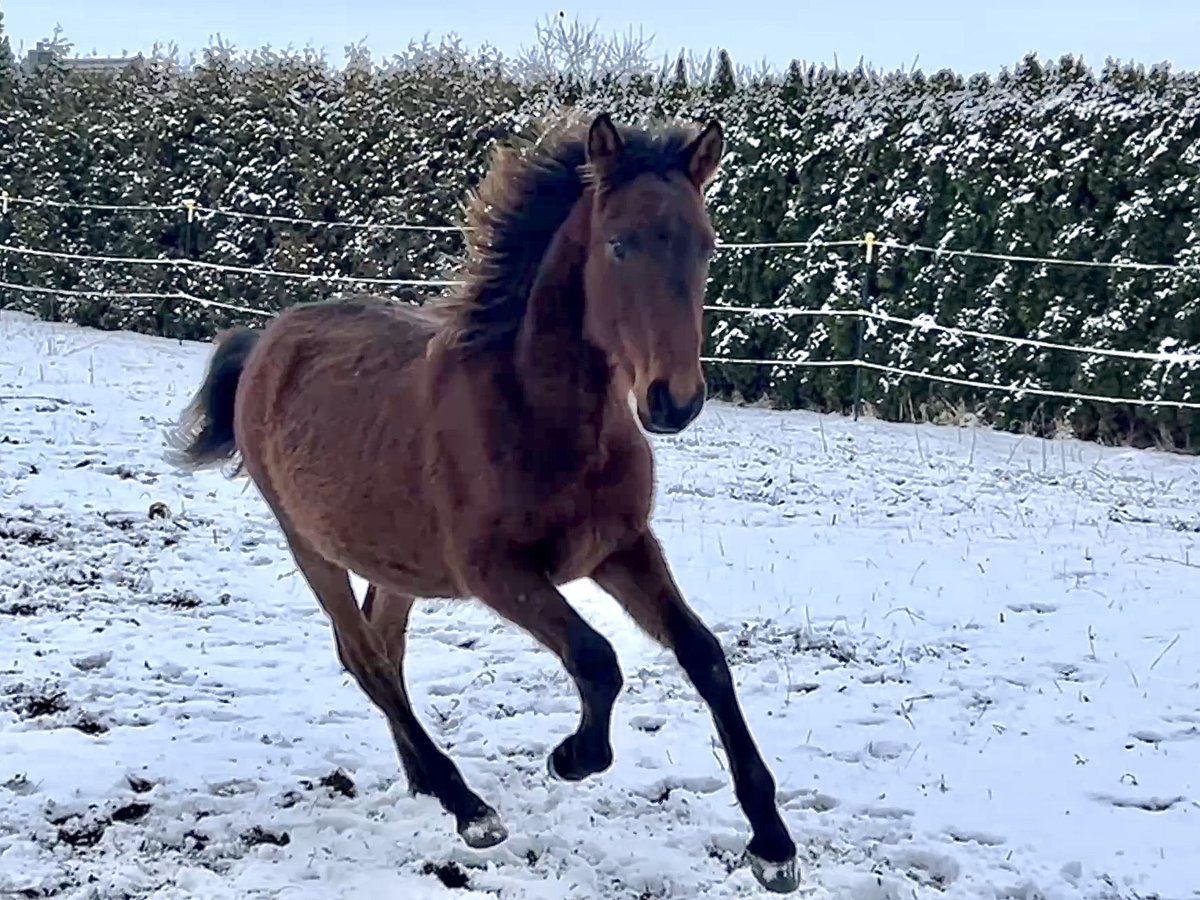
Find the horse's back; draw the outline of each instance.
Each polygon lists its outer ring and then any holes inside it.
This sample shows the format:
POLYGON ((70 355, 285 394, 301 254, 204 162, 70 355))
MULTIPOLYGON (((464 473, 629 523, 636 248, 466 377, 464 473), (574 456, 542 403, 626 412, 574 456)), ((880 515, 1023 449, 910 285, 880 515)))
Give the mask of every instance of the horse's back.
POLYGON ((437 321, 426 311, 370 296, 352 295, 339 299, 292 306, 280 314, 264 331, 246 364, 238 404, 250 429, 277 426, 288 418, 304 418, 319 421, 326 432, 340 419, 357 427, 379 400, 379 389, 387 387, 389 394, 414 380, 414 365, 425 356, 429 342, 438 332, 437 321))
POLYGON ((347 294, 328 300, 296 305, 285 310, 273 321, 264 334, 264 341, 285 342, 312 351, 319 343, 323 357, 340 357, 350 353, 360 357, 385 355, 391 365, 422 355, 428 342, 439 329, 440 321, 435 314, 423 307, 417 307, 366 294, 347 294))

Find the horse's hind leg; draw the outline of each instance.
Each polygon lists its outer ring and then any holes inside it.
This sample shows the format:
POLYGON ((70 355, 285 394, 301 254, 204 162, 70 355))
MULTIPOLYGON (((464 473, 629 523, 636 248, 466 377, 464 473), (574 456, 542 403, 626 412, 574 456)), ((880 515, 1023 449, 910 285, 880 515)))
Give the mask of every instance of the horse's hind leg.
POLYGON ((456 820, 458 832, 469 846, 479 849, 494 846, 506 839, 507 833, 496 812, 467 787, 457 767, 432 741, 415 717, 395 661, 389 655, 383 637, 367 621, 358 605, 346 570, 324 558, 281 520, 296 562, 332 623, 340 660, 366 694, 387 718, 402 760, 410 759, 419 771, 424 784, 456 820))
MULTIPOLYGON (((404 663, 407 629, 410 612, 415 600, 413 596, 389 591, 370 583, 363 604, 363 613, 384 642, 387 654, 394 667, 402 686, 405 687, 404 674, 404 663)), ((414 794, 435 795, 418 759, 405 741, 396 736, 397 749, 411 790, 414 794)))

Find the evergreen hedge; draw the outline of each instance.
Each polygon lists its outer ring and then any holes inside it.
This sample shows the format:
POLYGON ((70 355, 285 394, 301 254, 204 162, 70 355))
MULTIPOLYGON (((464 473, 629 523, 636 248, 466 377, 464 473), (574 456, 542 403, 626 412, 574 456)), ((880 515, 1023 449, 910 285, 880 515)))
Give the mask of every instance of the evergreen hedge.
MULTIPOLYGON (((170 204, 179 213, 105 212, 10 204, 0 237, 15 246, 118 257, 184 257, 242 266, 408 279, 446 278, 462 245, 458 233, 297 226, 213 215, 188 226, 182 203, 320 220, 455 225, 464 190, 480 178, 489 146, 565 103, 638 121, 661 116, 723 119, 729 140, 726 162, 710 199, 723 241, 855 240, 868 231, 898 243, 1086 261, 1131 260, 1196 267, 1162 271, 1068 267, 884 249, 871 275, 871 304, 879 311, 1006 335, 1109 348, 1200 351, 1200 74, 1109 64, 1097 72, 1068 57, 1050 64, 1031 57, 997 76, 850 71, 792 65, 784 74, 738 71, 723 52, 713 65, 642 66, 622 73, 570 69, 520 73, 496 54, 467 54, 452 44, 422 45, 383 66, 356 52, 342 69, 311 53, 239 55, 211 48, 194 68, 156 57, 115 73, 85 74, 57 66, 23 77, 0 42, 0 185, 13 196, 71 203, 170 204)), ((868 321, 863 336, 862 356, 877 364, 962 378, 1105 395, 1200 401, 1197 367, 1039 350, 868 321)), ((882 418, 935 417, 966 409, 1001 428, 1069 428, 1084 438, 1192 450, 1200 438, 1200 420, 1192 411, 1016 396, 864 370, 862 396, 882 418)), ((857 309, 865 266, 861 247, 722 251, 714 263, 708 298, 713 305, 857 309)), ((178 291, 266 311, 314 298, 346 286, 115 264, 94 265, 0 253, 0 281, 78 290, 178 291)), ((853 318, 709 314, 709 355, 790 360, 854 359, 859 335, 853 318)), ((202 339, 240 318, 234 313, 154 301, 54 297, 0 289, 0 305, 94 326, 202 339)), ((714 392, 789 407, 848 411, 853 397, 854 369, 711 365, 714 392)), ((393 294, 419 303, 429 290, 405 287, 393 294)))

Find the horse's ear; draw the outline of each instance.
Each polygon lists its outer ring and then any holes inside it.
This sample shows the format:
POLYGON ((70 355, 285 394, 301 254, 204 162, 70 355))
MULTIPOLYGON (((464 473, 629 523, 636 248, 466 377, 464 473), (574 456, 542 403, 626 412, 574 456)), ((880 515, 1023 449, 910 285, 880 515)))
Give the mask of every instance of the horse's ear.
POLYGON ((607 113, 600 113, 593 121, 589 129, 587 149, 589 163, 602 165, 611 162, 622 152, 624 143, 610 117, 607 113))
POLYGON ((724 149, 724 138, 722 126, 718 120, 711 120, 700 133, 688 146, 685 152, 688 176, 702 192, 715 177, 724 149))

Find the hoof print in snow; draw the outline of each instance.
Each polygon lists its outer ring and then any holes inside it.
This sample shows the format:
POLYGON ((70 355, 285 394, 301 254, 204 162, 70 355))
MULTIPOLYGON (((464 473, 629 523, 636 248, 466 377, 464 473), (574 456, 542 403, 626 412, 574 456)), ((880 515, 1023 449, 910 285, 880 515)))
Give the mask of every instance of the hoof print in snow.
POLYGON ((715 861, 723 867, 727 875, 731 875, 741 867, 742 855, 734 853, 728 850, 715 846, 709 846, 707 850, 707 854, 710 859, 715 861))
POLYGON ((646 734, 656 734, 666 725, 666 719, 660 716, 652 715, 638 715, 631 718, 630 723, 631 727, 646 734))
POLYGON ((82 672, 86 672, 97 671, 105 668, 112 659, 113 655, 112 651, 104 651, 74 658, 70 661, 73 667, 82 672))
POLYGON ((914 845, 906 845, 883 849, 882 858, 894 873, 901 875, 910 883, 943 891, 960 878, 962 873, 961 866, 955 857, 914 845))
POLYGON ((142 794, 149 793, 154 787, 154 783, 136 776, 130 775, 125 778, 131 790, 136 794, 142 794))
POLYGON ((338 769, 321 779, 319 783, 332 793, 351 799, 357 797, 357 789, 354 782, 342 769, 338 769))
POLYGON ((454 862, 437 864, 433 863, 426 863, 422 869, 423 875, 436 877, 445 888, 452 889, 469 889, 470 881, 465 871, 454 862))
POLYGON ((111 816, 112 822, 125 823, 135 823, 140 821, 147 816, 152 809, 150 804, 142 802, 131 802, 114 810, 111 816))
MULTIPOLYGON (((72 711, 72 706, 66 698, 66 692, 56 687, 53 683, 34 688, 19 683, 7 689, 9 707, 13 709, 20 718, 27 721, 38 721, 61 716, 72 711)), ((109 732, 109 726, 88 713, 81 711, 69 719, 61 718, 44 726, 49 728, 68 727, 90 736, 100 735, 109 732)))
POLYGON ((797 797, 793 804, 798 808, 820 813, 832 811, 840 805, 840 801, 834 797, 818 792, 812 792, 797 797))
POLYGON ((19 796, 26 796, 35 792, 37 788, 29 779, 25 774, 19 774, 0 784, 3 789, 19 796))
POLYGON ((195 830, 189 830, 183 834, 184 849, 190 849, 197 853, 201 853, 208 847, 211 842, 211 838, 207 835, 195 830))
POLYGON ((123 481, 137 481, 142 484, 153 484, 158 480, 158 476, 146 470, 138 470, 126 464, 98 466, 95 470, 102 474, 116 477, 123 481))
POLYGON ((57 542, 58 538, 29 520, 7 518, 0 522, 0 542, 11 542, 30 548, 39 548, 49 546, 57 542))
POLYGON ((51 820, 50 824, 56 827, 58 840, 62 843, 74 848, 89 847, 96 846, 101 840, 111 822, 108 818, 91 815, 81 815, 77 814, 51 820))
POLYGON ((163 596, 158 602, 163 605, 176 609, 187 610, 198 608, 202 602, 197 594, 191 591, 180 591, 163 596))
POLYGON ((301 802, 304 798, 301 792, 294 790, 288 790, 275 802, 279 809, 291 809, 301 802))
POLYGON ((1186 802, 1186 797, 1179 795, 1172 797, 1147 796, 1143 797, 1129 796, 1120 797, 1106 794, 1093 794, 1091 798, 1097 802, 1111 805, 1117 808, 1138 810, 1156 813, 1167 812, 1176 806, 1186 802))
POLYGON ((1011 611, 1017 613, 1032 612, 1040 614, 1047 614, 1055 612, 1058 608, 1055 604, 1040 602, 1028 602, 1026 603, 1019 603, 1009 604, 1007 608, 1011 611))
MULTIPOLYGON (((21 718, 31 720, 52 716, 69 711, 70 706, 66 699, 65 691, 42 689, 17 700, 17 711, 21 718)), ((18 685, 17 691, 21 690, 22 686, 18 685)))
POLYGON ((30 617, 38 615, 44 609, 50 609, 50 607, 40 607, 36 604, 25 602, 11 602, 0 604, 0 615, 4 615, 16 617, 30 617))
MULTIPOLYGON (((34 585, 27 581, 19 581, 12 591, 8 592, 4 599, 0 604, 0 614, 23 617, 36 615, 44 609, 52 610, 56 607, 47 601, 42 591, 35 591, 34 585)), ((0 545, 0 559, 5 558, 6 554, 5 550, 0 545)))
POLYGON ((265 829, 260 826, 255 826, 241 835, 241 839, 244 844, 251 847, 256 846, 269 845, 279 847, 284 847, 290 844, 291 840, 290 835, 286 832, 275 832, 265 829))
POLYGON ((670 777, 659 780, 641 794, 655 804, 661 805, 667 802, 676 791, 697 795, 709 795, 717 793, 725 787, 724 781, 715 777, 703 776, 693 776, 689 777, 670 777))
POLYGON ((87 713, 82 713, 70 725, 70 727, 86 735, 93 736, 97 736, 105 734, 110 730, 107 725, 87 713))
MULTIPOLYGON (((356 797, 358 792, 355 781, 340 767, 319 779, 316 783, 306 779, 301 781, 302 788, 307 791, 314 791, 318 785, 326 789, 330 794, 352 799, 356 797)), ((296 793, 290 791, 284 798, 286 802, 296 793)), ((294 800, 287 805, 294 805, 294 800)))
POLYGON ((947 829, 946 834, 949 839, 957 843, 974 843, 983 846, 1001 846, 1005 844, 1005 840, 1001 835, 986 832, 955 828, 947 829))

